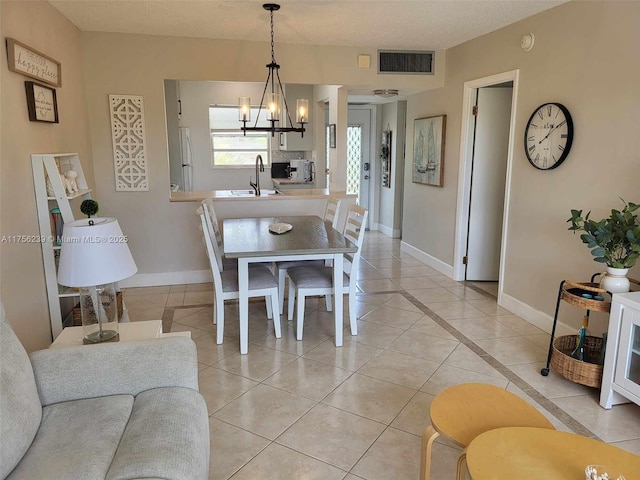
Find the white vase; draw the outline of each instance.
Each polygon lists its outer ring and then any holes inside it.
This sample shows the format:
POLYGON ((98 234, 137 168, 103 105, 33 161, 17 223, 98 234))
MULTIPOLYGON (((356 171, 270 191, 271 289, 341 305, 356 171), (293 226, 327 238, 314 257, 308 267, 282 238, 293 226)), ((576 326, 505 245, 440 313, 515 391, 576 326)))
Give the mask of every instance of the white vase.
POLYGON ((630 283, 628 277, 627 279, 628 268, 615 268, 607 266, 607 273, 603 276, 599 287, 611 293, 625 293, 630 291, 630 283))

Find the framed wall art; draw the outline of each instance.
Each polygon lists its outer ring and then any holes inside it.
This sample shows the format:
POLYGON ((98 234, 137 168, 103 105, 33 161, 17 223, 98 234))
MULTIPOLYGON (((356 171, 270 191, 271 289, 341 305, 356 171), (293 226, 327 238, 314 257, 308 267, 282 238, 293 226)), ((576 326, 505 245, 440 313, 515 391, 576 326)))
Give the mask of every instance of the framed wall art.
POLYGON ((146 161, 146 143, 144 106, 143 97, 136 95, 109 95, 109 101, 116 186, 116 191, 128 191, 132 192, 149 191, 149 180, 148 165, 146 161))
POLYGON ((7 38, 6 41, 8 60, 8 66, 9 70, 35 79, 41 82, 57 87, 61 87, 61 63, 50 57, 12 38, 7 38))
POLYGON ((414 146, 412 176, 412 182, 441 187, 443 186, 445 134, 446 128, 446 115, 441 115, 429 117, 414 119, 414 146))
POLYGON ((25 81, 25 87, 27 99, 27 104, 30 121, 35 121, 51 123, 59 123, 57 105, 56 90, 52 88, 29 81, 25 81))
POLYGON ((332 148, 336 148, 336 124, 329 124, 329 147, 332 148))

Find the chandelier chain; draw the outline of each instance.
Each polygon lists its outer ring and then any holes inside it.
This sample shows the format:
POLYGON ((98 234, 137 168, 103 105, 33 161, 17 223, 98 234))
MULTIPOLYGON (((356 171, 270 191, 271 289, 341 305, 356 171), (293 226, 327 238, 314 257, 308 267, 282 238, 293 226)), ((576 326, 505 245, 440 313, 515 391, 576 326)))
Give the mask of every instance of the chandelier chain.
POLYGON ((270 10, 270 19, 271 39, 271 49, 272 63, 277 63, 275 62, 274 43, 274 27, 273 14, 273 10, 270 10))

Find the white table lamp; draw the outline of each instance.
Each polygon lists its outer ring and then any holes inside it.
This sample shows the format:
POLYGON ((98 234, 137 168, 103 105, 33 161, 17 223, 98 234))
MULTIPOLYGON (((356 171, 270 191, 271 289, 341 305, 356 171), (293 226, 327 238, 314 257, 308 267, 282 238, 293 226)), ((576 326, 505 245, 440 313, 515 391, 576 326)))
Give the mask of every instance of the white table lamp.
POLYGON ((98 218, 76 220, 64 225, 58 273, 58 284, 79 288, 82 321, 85 343, 98 343, 114 339, 118 334, 118 317, 115 286, 114 282, 125 279, 136 273, 137 268, 127 244, 127 240, 115 218, 98 218))

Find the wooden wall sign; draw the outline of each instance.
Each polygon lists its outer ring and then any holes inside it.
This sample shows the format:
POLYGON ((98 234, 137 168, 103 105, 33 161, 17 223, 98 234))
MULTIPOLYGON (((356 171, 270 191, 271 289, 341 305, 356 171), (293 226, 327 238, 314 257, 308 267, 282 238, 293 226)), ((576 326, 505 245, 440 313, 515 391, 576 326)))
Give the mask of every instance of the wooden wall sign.
POLYGON ((61 63, 46 55, 12 38, 7 38, 6 40, 8 59, 8 68, 12 71, 38 80, 51 85, 61 87, 61 63))
POLYGON ((27 97, 27 102, 29 117, 30 121, 36 121, 52 123, 59 123, 57 105, 56 90, 52 88, 29 81, 25 81, 25 86, 27 97))

